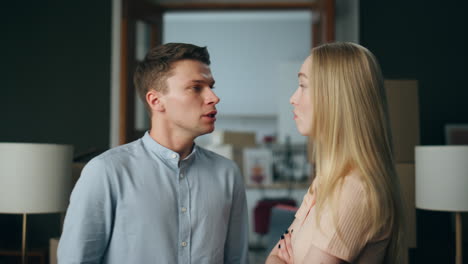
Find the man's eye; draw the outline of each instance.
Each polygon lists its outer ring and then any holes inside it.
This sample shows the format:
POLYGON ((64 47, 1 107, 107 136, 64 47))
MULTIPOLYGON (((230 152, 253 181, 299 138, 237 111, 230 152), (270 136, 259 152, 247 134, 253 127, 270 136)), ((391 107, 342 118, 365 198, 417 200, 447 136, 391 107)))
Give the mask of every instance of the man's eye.
POLYGON ((191 88, 195 91, 201 91, 202 88, 199 86, 195 86, 191 88))

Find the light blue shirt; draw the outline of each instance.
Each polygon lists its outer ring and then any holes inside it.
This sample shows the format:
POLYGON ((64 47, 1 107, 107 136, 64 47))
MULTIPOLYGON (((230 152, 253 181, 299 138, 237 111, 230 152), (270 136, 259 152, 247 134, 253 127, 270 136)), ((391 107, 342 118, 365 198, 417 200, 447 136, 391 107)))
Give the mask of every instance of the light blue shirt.
POLYGON ((247 263, 248 223, 245 190, 242 177, 235 162, 195 145, 191 154, 179 163, 179 154, 160 145, 146 133, 141 139, 110 150, 91 160, 85 167, 72 193, 58 249, 58 264, 79 263, 139 264, 154 263, 214 263, 247 263))

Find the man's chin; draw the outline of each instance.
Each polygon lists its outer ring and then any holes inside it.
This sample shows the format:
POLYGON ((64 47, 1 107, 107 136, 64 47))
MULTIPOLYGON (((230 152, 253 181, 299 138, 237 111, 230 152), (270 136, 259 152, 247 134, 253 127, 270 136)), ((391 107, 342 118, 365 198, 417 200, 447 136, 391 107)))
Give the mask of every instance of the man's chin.
POLYGON ((215 129, 214 125, 212 128, 206 129, 205 130, 201 132, 199 136, 202 136, 203 135, 212 133, 215 129))

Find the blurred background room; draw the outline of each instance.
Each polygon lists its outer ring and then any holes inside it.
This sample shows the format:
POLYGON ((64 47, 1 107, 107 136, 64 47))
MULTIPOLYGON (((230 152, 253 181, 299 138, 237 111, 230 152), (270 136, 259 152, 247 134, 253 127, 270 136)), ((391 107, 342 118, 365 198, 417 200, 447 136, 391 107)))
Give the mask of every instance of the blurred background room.
MULTIPOLYGON (((467 72, 466 9, 459 7, 454 0, 436 1, 304 0, 181 0, 19 1, 5 0, 0 8, 1 47, 0 142, 66 144, 73 147, 72 185, 76 181, 83 166, 92 158, 110 148, 133 141, 149 129, 148 117, 135 92, 132 81, 134 67, 153 45, 171 42, 186 42, 208 47, 211 57, 211 69, 216 82, 215 92, 220 98, 215 132, 198 138, 197 144, 234 160, 244 174, 250 223, 249 248, 251 263, 263 263, 272 246, 292 220, 313 178, 313 166, 308 162, 307 140, 296 131, 289 99, 298 85, 297 74, 310 49, 322 43, 337 41, 349 41, 361 44, 373 52, 379 61, 384 75, 395 149, 395 159, 406 207, 407 237, 405 248, 405 263, 455 263, 455 221, 452 213, 415 209, 415 146, 424 145, 468 144, 468 110, 466 106, 468 86, 464 77, 467 72)), ((43 213, 28 216, 27 228, 29 263, 55 263, 55 253, 64 213, 43 213)), ((5 213, 0 211, 0 264, 20 263, 22 240, 22 215, 5 213)), ((468 244, 464 243, 461 248, 467 257, 468 244)), ((467 226, 468 216, 464 213, 461 220, 467 226)))

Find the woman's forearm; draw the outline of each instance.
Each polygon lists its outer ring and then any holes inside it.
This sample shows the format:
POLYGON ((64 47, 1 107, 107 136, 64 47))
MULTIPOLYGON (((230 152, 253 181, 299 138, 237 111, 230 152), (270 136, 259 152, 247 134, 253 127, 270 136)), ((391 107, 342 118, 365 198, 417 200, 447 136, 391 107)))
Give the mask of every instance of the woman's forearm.
POLYGON ((266 260, 265 264, 285 264, 285 262, 278 257, 279 256, 273 255, 270 254, 266 260))

